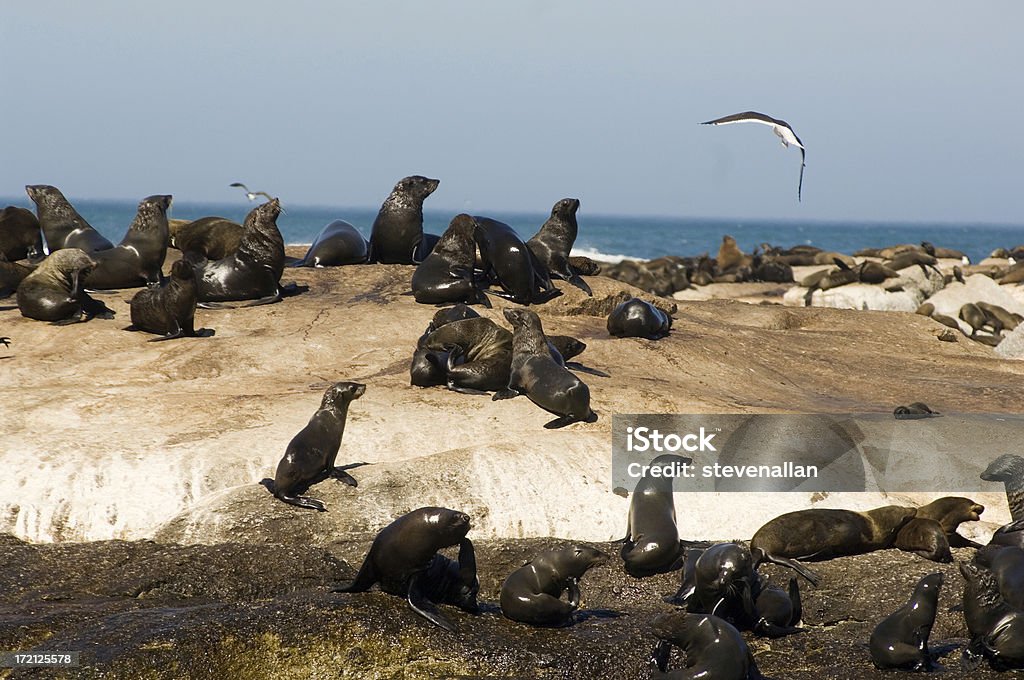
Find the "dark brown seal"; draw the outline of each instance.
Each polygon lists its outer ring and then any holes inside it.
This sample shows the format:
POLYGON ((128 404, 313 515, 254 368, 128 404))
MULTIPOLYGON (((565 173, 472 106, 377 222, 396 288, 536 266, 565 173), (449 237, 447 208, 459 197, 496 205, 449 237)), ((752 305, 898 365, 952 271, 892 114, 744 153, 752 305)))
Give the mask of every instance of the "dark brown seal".
POLYGON ((590 568, 606 563, 608 555, 590 546, 574 545, 562 549, 545 551, 509 575, 502 584, 500 595, 500 604, 503 615, 511 620, 537 626, 563 626, 571 623, 574 612, 578 609, 581 596, 579 581, 590 568), (561 595, 568 590, 568 601, 561 600, 561 595))
POLYGON ((130 301, 131 325, 125 330, 136 330, 157 334, 161 336, 150 341, 158 341, 186 337, 198 337, 201 333, 194 327, 194 317, 197 304, 196 282, 194 269, 186 260, 178 259, 172 266, 170 279, 163 286, 156 288, 146 288, 136 293, 130 301))
POLYGON ((980 565, 991 571, 995 579, 1000 594, 1007 603, 1015 610, 1024 610, 1024 549, 1014 546, 989 545, 980 548, 975 555, 975 561, 980 565))
POLYGON ((930 671, 934 666, 934 660, 928 649, 928 640, 936 616, 939 593, 944 580, 942 573, 932 573, 920 579, 907 603, 895 612, 884 619, 874 628, 869 640, 869 648, 874 665, 880 669, 895 669, 919 671, 930 671))
POLYGON ((322 229, 302 259, 289 265, 297 267, 330 267, 366 263, 368 256, 368 243, 354 225, 339 219, 331 222, 322 229))
POLYGON ((656 668, 652 669, 651 678, 669 678, 680 680, 714 679, 719 680, 751 680, 761 677, 748 646, 737 629, 723 619, 712 615, 688 613, 681 611, 657 615, 652 624, 652 630, 661 641, 655 650, 652 661, 656 668), (685 668, 666 672, 672 645, 681 649, 685 655, 685 668))
POLYGON ((578 227, 576 214, 580 206, 580 200, 573 198, 564 198, 554 204, 549 217, 534 236, 527 241, 527 246, 540 263, 545 266, 549 273, 555 275, 581 289, 588 295, 592 295, 592 290, 580 276, 592 270, 589 266, 582 271, 576 267, 570 253, 578 234, 578 227))
POLYGON ((39 222, 35 215, 29 210, 15 206, 8 206, 0 210, 0 252, 8 261, 13 262, 24 259, 35 261, 44 257, 42 234, 39 222))
POLYGON ((87 254, 76 248, 65 248, 52 253, 30 274, 22 281, 17 290, 18 307, 23 316, 34 319, 62 324, 86 321, 96 316, 112 318, 114 313, 102 303, 90 297, 84 290, 82 284, 85 277, 96 264, 87 254))
POLYGON ((31 200, 36 204, 39 223, 50 252, 65 248, 76 248, 88 253, 113 248, 113 244, 93 228, 74 208, 58 189, 49 185, 27 185, 26 191, 31 200))
POLYGON ((354 581, 333 591, 351 593, 368 591, 376 582, 384 592, 406 598, 414 611, 446 630, 454 632, 456 627, 438 611, 436 604, 452 604, 472 614, 479 613, 476 597, 479 589, 473 544, 466 536, 470 528, 470 517, 464 513, 440 507, 425 507, 410 512, 397 519, 378 533, 354 581), (455 545, 460 546, 457 563, 439 554, 438 550, 455 545))
POLYGON ((438 188, 440 180, 415 175, 404 178, 397 183, 391 193, 382 205, 373 224, 369 244, 369 263, 377 262, 387 264, 415 264, 426 258, 426 253, 422 252, 421 243, 424 239, 422 226, 423 218, 423 201, 438 188))
POLYGON ((428 304, 443 304, 459 302, 488 304, 486 295, 477 287, 474 276, 474 266, 476 255, 474 236, 476 223, 472 217, 466 214, 458 214, 451 222, 448 228, 434 246, 431 252, 417 267, 412 276, 411 287, 417 302, 428 304))
MULTIPOLYGON (((638 481, 632 493, 628 515, 627 530, 620 553, 625 565, 625 571, 635 578, 642 578, 679 569, 683 564, 688 543, 680 540, 676 519, 673 494, 672 477, 662 474, 652 474, 647 470, 638 481)), ((664 469, 691 463, 691 459, 673 454, 664 454, 653 459, 650 464, 651 468, 664 469)))
POLYGON ((15 293, 22 280, 23 280, 33 271, 33 267, 26 266, 13 262, 9 262, 0 252, 0 298, 5 298, 15 293))
POLYGON ((900 530, 893 543, 893 547, 906 552, 911 552, 932 561, 948 563, 953 561, 949 541, 940 523, 933 519, 915 517, 906 523, 900 530))
POLYGON ((816 585, 819 577, 795 560, 826 560, 836 557, 866 553, 891 546, 899 530, 916 515, 916 508, 892 505, 861 512, 839 509, 806 509, 783 514, 769 521, 756 532, 750 543, 756 565, 766 561, 790 567, 816 585))
POLYGON ((561 293, 552 283, 547 268, 533 253, 509 225, 486 217, 474 216, 477 225, 474 231, 474 237, 480 253, 481 267, 488 280, 499 285, 503 292, 491 291, 495 294, 523 305, 538 304, 545 302, 561 293))
POLYGON ((348 409, 351 401, 361 398, 365 391, 365 385, 352 382, 337 382, 326 390, 320 406, 303 429, 293 437, 277 467, 274 480, 265 479, 261 482, 280 500, 289 504, 323 512, 327 509, 321 501, 302 496, 311 486, 331 477, 351 486, 357 486, 356 480, 341 467, 336 467, 335 463, 345 429, 348 409))
POLYGON ((543 425, 548 429, 560 428, 577 421, 596 422, 597 416, 590 408, 590 394, 588 386, 553 359, 538 316, 534 312, 524 309, 505 309, 504 316, 513 327, 512 358, 509 381, 507 387, 493 396, 495 400, 515 397, 523 393, 535 404, 559 417, 543 425))
POLYGON ((615 337, 636 337, 655 340, 665 337, 669 334, 672 324, 672 320, 670 316, 650 303, 636 298, 632 298, 615 307, 608 317, 606 325, 609 333, 615 337))
POLYGON ((215 216, 209 216, 171 227, 169 244, 182 252, 197 253, 210 260, 217 260, 225 258, 237 251, 245 231, 242 225, 226 218, 215 216))
POLYGON ((918 508, 915 518, 932 519, 939 522, 948 540, 951 547, 980 547, 980 545, 961 536, 957 532, 959 525, 965 522, 978 521, 986 508, 967 497, 942 497, 918 508))
POLYGON ((92 253, 91 257, 97 262, 96 266, 85 279, 86 287, 92 289, 112 289, 134 287, 145 285, 159 285, 162 279, 162 268, 168 244, 168 228, 167 213, 173 198, 169 195, 153 195, 142 200, 138 206, 137 213, 124 238, 116 247, 92 253))
POLYGON ((963 595, 963 612, 971 640, 964 654, 964 661, 968 669, 976 666, 986 657, 995 670, 1006 670, 1024 668, 1024 611, 1013 609, 1000 594, 995 576, 989 570, 970 562, 960 562, 959 569, 966 582, 963 595))
POLYGON ((446 352, 446 382, 450 390, 470 394, 482 394, 505 389, 509 383, 513 351, 513 334, 486 318, 470 318, 445 324, 420 340, 419 348, 435 352, 446 352))

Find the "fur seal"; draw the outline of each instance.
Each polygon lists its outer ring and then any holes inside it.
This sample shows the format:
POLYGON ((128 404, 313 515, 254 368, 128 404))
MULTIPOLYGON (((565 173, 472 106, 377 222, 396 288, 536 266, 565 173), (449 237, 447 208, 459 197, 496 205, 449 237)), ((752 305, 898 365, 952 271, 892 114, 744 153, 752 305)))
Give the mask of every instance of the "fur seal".
POLYGON ((961 536, 957 532, 959 525, 964 522, 979 521, 985 507, 968 498, 962 497, 942 497, 918 508, 916 513, 915 518, 935 520, 939 523, 951 547, 980 547, 980 545, 961 536))
POLYGON ((51 253, 37 268, 22 281, 17 290, 18 307, 23 316, 37 320, 54 322, 61 325, 80 321, 87 321, 93 317, 112 318, 114 313, 101 302, 94 299, 85 292, 82 286, 85 277, 95 266, 95 261, 78 248, 65 248, 51 253))
POLYGON ((754 633, 763 637, 776 638, 803 631, 798 626, 802 618, 802 603, 797 577, 790 577, 787 591, 769 584, 754 572, 758 578, 755 582, 755 589, 760 591, 754 597, 754 614, 756 618, 753 628, 754 633))
POLYGON ((999 527, 993 534, 988 545, 1005 546, 1011 546, 1024 549, 1024 520, 1019 520, 999 527))
POLYGON ((555 203, 549 217, 534 236, 527 241, 527 246, 536 258, 549 272, 579 288, 589 296, 593 294, 591 288, 579 275, 584 273, 574 266, 570 253, 578 234, 578 227, 576 214, 580 206, 580 200, 573 198, 564 198, 555 203))
POLYGON ((717 266, 720 273, 724 273, 736 270, 744 266, 749 266, 753 263, 753 258, 743 253, 739 248, 735 239, 729 235, 724 235, 716 259, 717 266))
POLYGON ((1024 322, 1024 318, 1019 314, 1010 312, 1004 308, 998 305, 988 303, 980 300, 976 305, 986 316, 999 322, 1005 330, 1010 331, 1014 330, 1020 323, 1024 322))
POLYGON ((579 606, 581 595, 579 585, 580 580, 590 568, 607 563, 608 555, 592 547, 580 545, 574 545, 563 549, 545 551, 509 575, 502 584, 500 595, 500 604, 503 615, 511 620, 536 626, 563 626, 571 623, 573 613, 579 606), (567 603, 559 598, 567 589, 569 594, 567 603))
POLYGON ((410 384, 414 386, 427 387, 447 384, 447 374, 448 352, 425 349, 423 345, 424 340, 434 331, 446 324, 454 321, 472 318, 481 318, 478 313, 465 304, 458 304, 452 307, 441 309, 435 314, 426 330, 419 340, 410 365, 410 384))
POLYGON ((963 597, 963 611, 971 640, 963 654, 965 665, 976 666, 983 658, 987 658, 994 669, 999 670, 1018 669, 1024 667, 1024 612, 1010 607, 1000 594, 995 576, 989 571, 972 562, 960 562, 959 569, 966 582, 963 597))
POLYGON ((470 394, 481 394, 506 388, 510 380, 510 368, 513 358, 513 334, 485 317, 453 321, 445 324, 420 340, 419 348, 435 352, 444 352, 448 354, 445 373, 445 380, 450 390, 470 394))
POLYGON ((137 213, 122 241, 116 247, 92 253, 91 257, 98 263, 85 279, 86 287, 92 289, 112 289, 134 287, 145 285, 159 285, 162 280, 162 268, 168 244, 168 232, 167 211, 172 201, 171 195, 152 195, 139 202, 137 213))
POLYGON ((713 615, 688 613, 680 611, 658 615, 652 622, 653 633, 661 640, 655 651, 651 662, 657 667, 652 670, 651 678, 669 678, 680 680, 714 679, 719 680, 752 680, 762 677, 747 645, 739 631, 726 621, 713 615), (680 648, 685 654, 685 668, 666 673, 672 645, 680 648))
POLYGON ((331 477, 351 486, 357 486, 356 480, 335 463, 345 429, 348 409, 351 401, 361 398, 365 391, 365 385, 352 382, 338 382, 329 387, 325 392, 320 406, 303 429, 293 437, 277 467, 274 480, 265 479, 261 482, 278 499, 289 504, 322 512, 327 510, 321 501, 301 495, 311 486, 331 477))
POLYGON ((474 235, 476 224, 472 217, 466 214, 459 214, 452 221, 431 252, 417 267, 412 276, 411 285, 417 303, 442 304, 457 302, 488 304, 486 296, 477 288, 474 277, 475 248, 474 235))
POLYGON ((935 620, 939 594, 944 578, 942 573, 933 573, 923 577, 917 584, 908 602, 895 612, 884 619, 874 628, 869 640, 869 647, 874 666, 879 669, 895 669, 919 671, 930 671, 934 666, 934 661, 928 649, 928 640, 935 620))
POLYGON ((281 300, 280 276, 283 272, 285 255, 283 239, 276 225, 276 220, 281 211, 279 200, 275 198, 253 209, 246 218, 244 226, 245 231, 241 243, 235 252, 221 260, 209 260, 195 253, 188 253, 187 258, 196 269, 200 306, 213 307, 210 303, 233 301, 251 301, 247 306, 272 303, 281 300))
POLYGON ((914 402, 906 406, 897 406, 894 410, 894 417, 899 420, 910 420, 921 419, 939 416, 940 413, 932 410, 922 402, 914 402))
POLYGON ((669 334, 672 323, 671 317, 667 314, 653 305, 637 298, 632 298, 620 304, 609 314, 606 325, 610 335, 617 337, 637 337, 655 340, 665 337, 669 334))
POLYGON ((73 207, 58 189, 49 185, 26 185, 26 191, 29 197, 37 206, 38 220, 50 252, 65 248, 76 248, 88 253, 113 248, 113 244, 96 231, 73 207))
POLYGON ((131 325, 125 330, 137 330, 157 334, 163 336, 150 341, 158 341, 186 337, 197 337, 201 334, 194 327, 194 317, 197 303, 196 280, 195 273, 191 265, 181 258, 172 265, 170 279, 160 288, 146 288, 137 292, 130 301, 131 325))
POLYGON ((891 505, 862 512, 838 509, 808 509, 783 514, 769 521, 757 531, 751 541, 751 551, 755 560, 755 566, 766 561, 792 568, 816 586, 819 578, 795 559, 826 560, 836 557, 866 553, 891 546, 899 530, 916 515, 916 508, 891 505))
POLYGON ((474 231, 474 238, 479 248, 482 271, 489 280, 500 285, 504 292, 496 294, 523 305, 542 303, 562 293, 552 283, 547 269, 526 245, 509 225, 490 218, 475 216, 477 225, 474 231))
MULTIPOLYGON (((679 569, 685 560, 687 543, 680 541, 676 520, 671 476, 651 476, 648 472, 638 481, 631 497, 627 529, 620 554, 625 564, 625 572, 635 578, 642 578, 679 569)), ((653 459, 650 464, 652 468, 692 463, 691 459, 673 454, 664 454, 653 459)))
POLYGON ((995 579, 1000 594, 1007 603, 1015 610, 1024 610, 1024 549, 1014 546, 989 545, 980 548, 975 555, 975 561, 980 565, 991 571, 995 579))
MULTIPOLYGON (((987 325, 991 327, 989 319, 981 309, 973 303, 965 303, 959 310, 958 314, 959 318, 965 321, 972 329, 971 337, 974 337, 976 333, 987 325)), ((993 332, 997 334, 1001 329, 997 330, 993 327, 993 332)))
POLYGON ((41 259, 44 255, 42 234, 38 218, 29 210, 15 206, 8 206, 0 210, 0 253, 9 261, 13 262, 18 260, 27 259, 34 261, 41 259))
POLYGON ((414 175, 400 180, 382 205, 373 224, 369 244, 368 262, 388 264, 416 264, 427 256, 420 247, 424 237, 422 226, 423 218, 423 201, 438 188, 440 180, 414 175))
POLYGON ((1004 454, 993 460, 981 474, 981 479, 987 481, 1003 481, 1011 517, 1015 522, 1024 520, 1024 457, 1014 454, 1004 454))
POLYGON ((953 561, 949 541, 945 532, 939 522, 933 519, 915 517, 905 524, 900 530, 893 543, 893 547, 906 552, 911 552, 932 561, 948 563, 953 561))
POLYGON ((244 229, 242 225, 226 218, 215 216, 209 216, 175 226, 171 225, 169 244, 184 253, 188 252, 197 253, 210 260, 217 260, 225 258, 237 251, 242 239, 244 229))
POLYGON ((522 309, 505 309, 504 316, 513 327, 512 356, 510 375, 507 387, 494 395, 493 400, 513 398, 523 393, 535 404, 559 417, 543 425, 547 429, 559 428, 578 421, 595 422, 598 416, 590 408, 590 394, 588 386, 553 359, 538 316, 533 311, 522 309))
POLYGON ((691 574, 693 589, 692 595, 688 598, 688 612, 713 614, 727 620, 752 614, 752 582, 755 578, 751 553, 746 547, 733 543, 718 543, 702 551, 694 562, 691 574))
POLYGON ((23 280, 33 271, 33 267, 29 267, 13 262, 8 262, 6 258, 0 252, 0 298, 5 298, 15 293, 22 280, 23 280))
POLYGON ((289 265, 293 267, 322 267, 339 266, 366 263, 369 253, 368 243, 355 227, 347 221, 338 219, 331 222, 322 229, 302 259, 289 265))
POLYGON ((381 591, 407 598, 411 609, 451 633, 456 627, 437 610, 436 603, 454 605, 472 614, 479 613, 476 597, 479 589, 473 545, 466 535, 470 528, 470 517, 464 513, 440 507, 425 507, 410 512, 394 521, 378 533, 354 581, 347 585, 335 588, 334 592, 363 592, 379 582, 381 591), (455 545, 460 546, 457 563, 437 553, 438 550, 455 545))

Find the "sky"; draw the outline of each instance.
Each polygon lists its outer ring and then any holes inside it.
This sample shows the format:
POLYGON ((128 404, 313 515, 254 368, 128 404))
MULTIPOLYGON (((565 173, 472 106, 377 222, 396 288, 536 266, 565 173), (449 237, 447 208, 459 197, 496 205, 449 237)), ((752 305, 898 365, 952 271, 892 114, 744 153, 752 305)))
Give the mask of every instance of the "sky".
POLYGON ((3 3, 0 12, 0 196, 22 196, 24 184, 56 184, 70 197, 137 200, 149 194, 170 193, 183 202, 234 200, 238 180, 297 204, 376 208, 400 177, 417 173, 442 180, 428 209, 545 212, 561 197, 577 197, 591 214, 783 219, 1024 223, 1024 127, 1013 117, 1023 110, 1024 4, 1017 0, 862 2, 575 2, 365 1, 331 2, 235 0, 165 2, 36 0, 3 3), (789 122, 808 148, 802 202, 796 202, 801 155, 760 125, 701 126, 700 121, 752 109, 789 122))

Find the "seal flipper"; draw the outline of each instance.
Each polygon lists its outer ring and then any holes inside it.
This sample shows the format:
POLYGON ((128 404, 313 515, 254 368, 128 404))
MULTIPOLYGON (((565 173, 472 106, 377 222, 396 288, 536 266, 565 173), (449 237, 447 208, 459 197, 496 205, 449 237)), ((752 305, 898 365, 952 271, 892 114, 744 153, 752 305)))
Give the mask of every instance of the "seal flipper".
POLYGON ((346 585, 338 586, 332 589, 331 592, 340 592, 345 593, 364 592, 370 589, 379 579, 374 569, 372 560, 373 552, 372 546, 370 552, 365 558, 354 580, 346 585))
POLYGON ((479 580, 477 574, 477 566, 474 548, 471 539, 463 538, 461 542, 458 557, 458 566, 459 589, 456 604, 463 610, 475 615, 480 615, 480 608, 477 601, 477 595, 479 591, 479 580))
POLYGON ((520 396, 521 393, 513 388, 509 387, 495 393, 492 397, 492 401, 496 401, 501 400, 514 398, 520 396))
POLYGON ((326 512, 327 510, 325 506, 321 501, 307 497, 301 496, 291 496, 281 493, 275 492, 275 497, 284 502, 292 505, 305 508, 314 509, 320 512, 326 512))
POLYGON ((820 580, 819 576, 795 560, 787 558, 779 557, 774 556, 766 552, 761 548, 756 548, 753 552, 754 558, 753 568, 756 569, 758 565, 766 561, 793 569, 795 571, 809 581, 812 585, 817 586, 820 580))
POLYGON ((347 485, 354 487, 358 486, 357 480, 348 473, 342 467, 333 467, 329 472, 328 476, 337 480, 347 485))
POLYGON ((452 623, 442 616, 434 603, 430 601, 422 591, 420 587, 419 580, 424 572, 417 572, 410 578, 408 587, 407 600, 411 608, 416 612, 436 625, 452 633, 456 632, 456 628, 452 623))
POLYGON ((797 577, 790 577, 788 592, 792 607, 792 614, 790 620, 790 624, 794 626, 798 625, 802 619, 802 602, 797 577))

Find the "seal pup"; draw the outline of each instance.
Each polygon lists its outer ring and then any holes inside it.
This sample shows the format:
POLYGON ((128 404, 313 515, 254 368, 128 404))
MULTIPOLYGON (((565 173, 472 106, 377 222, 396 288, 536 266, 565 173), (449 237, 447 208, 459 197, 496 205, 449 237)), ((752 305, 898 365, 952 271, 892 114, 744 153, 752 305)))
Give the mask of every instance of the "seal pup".
POLYGON ((423 203, 438 187, 440 180, 416 175, 403 178, 398 182, 382 205, 373 223, 369 245, 368 262, 388 264, 418 264, 426 255, 420 247, 424 237, 422 226, 423 218, 423 203))
MULTIPOLYGON (((692 581, 692 593, 686 598, 688 612, 713 614, 727 620, 753 618, 753 602, 751 592, 755 578, 751 554, 748 549, 735 543, 717 543, 699 553, 688 576, 692 581)), ((684 568, 684 581, 687 575, 684 568)))
POLYGON ((483 394, 500 391, 506 388, 510 381, 510 372, 513 359, 513 334, 485 317, 453 321, 443 325, 421 340, 418 348, 430 351, 447 353, 445 380, 450 390, 468 394, 483 394))
POLYGON ((557 363, 552 357, 540 320, 536 313, 525 309, 504 309, 504 316, 513 327, 512 356, 508 386, 494 395, 493 400, 513 398, 523 393, 535 404, 559 417, 543 425, 547 429, 555 429, 580 421, 591 423, 597 421, 597 415, 591 410, 589 388, 579 378, 557 363))
POLYGON ((30 274, 19 284, 17 291, 17 303, 22 316, 38 320, 54 322, 58 325, 87 321, 93 317, 112 318, 115 313, 104 304, 90 297, 84 290, 82 285, 85 278, 95 265, 95 261, 79 248, 65 248, 52 253, 30 274))
POLYGON ((893 543, 893 547, 906 552, 911 552, 932 561, 948 563, 953 561, 948 538, 940 523, 934 519, 915 517, 905 524, 900 530, 893 543))
POLYGON ((752 680, 762 677, 743 637, 735 627, 717 616, 678 611, 658 615, 651 624, 653 632, 661 641, 655 649, 652 659, 652 678, 671 678, 679 680, 715 679, 720 680, 752 680), (668 673, 667 669, 672 645, 680 648, 685 656, 685 667, 668 673))
POLYGON ((820 578, 795 560, 826 560, 836 557, 866 553, 891 546, 899 530, 916 515, 916 508, 903 506, 890 505, 862 512, 839 509, 817 508, 786 513, 769 521, 756 532, 750 544, 755 566, 767 561, 791 568, 816 586, 820 578))
POLYGON ((474 266, 476 249, 473 235, 476 227, 474 219, 467 214, 458 214, 452 221, 431 252, 417 267, 412 276, 411 286, 416 302, 428 304, 444 304, 456 302, 489 304, 485 295, 476 286, 474 275, 474 266))
POLYGON ((410 366, 410 384, 414 386, 427 387, 447 384, 447 374, 448 352, 444 350, 430 350, 423 347, 424 340, 434 331, 446 324, 454 321, 472 318, 481 318, 478 313, 465 304, 458 304, 452 307, 441 309, 435 314, 423 335, 419 338, 410 366))
POLYGON ((36 261, 44 257, 43 239, 42 233, 38 219, 30 210, 16 206, 8 206, 0 210, 0 253, 10 262, 25 259, 36 261))
POLYGON ((38 220, 50 252, 65 248, 77 248, 87 253, 114 248, 113 244, 93 228, 75 209, 57 188, 49 185, 26 185, 26 191, 29 197, 37 206, 38 220))
POLYGON ((338 219, 327 224, 320 232, 302 259, 289 264, 290 267, 329 267, 366 263, 369 254, 368 243, 355 227, 347 221, 338 219))
POLYGON ((326 508, 321 501, 300 495, 311 486, 331 477, 351 486, 357 486, 356 480, 343 469, 334 466, 344 433, 349 405, 365 393, 365 385, 353 382, 337 382, 325 391, 320 407, 313 415, 305 427, 293 437, 277 467, 274 480, 261 481, 279 500, 292 505, 324 512, 326 508))
POLYGON ((354 581, 332 591, 346 593, 365 592, 378 582, 383 592, 405 597, 414 611, 449 632, 455 632, 455 626, 438 611, 436 604, 452 604, 472 614, 480 613, 476 598, 479 588, 473 544, 466 536, 470 528, 470 517, 464 513, 440 507, 424 507, 410 512, 394 521, 378 533, 354 581), (460 546, 457 563, 439 554, 438 550, 455 545, 460 546))
POLYGON ((922 402, 914 402, 906 406, 897 406, 894 410, 894 418, 902 420, 908 420, 921 419, 940 416, 940 413, 932 410, 922 402))
POLYGON ((672 323, 671 317, 667 314, 653 305, 637 298, 632 298, 616 306, 608 316, 606 326, 610 335, 617 337, 637 337, 655 340, 665 337, 669 334, 672 323))
POLYGON ((975 555, 975 562, 993 573, 1000 594, 1010 607, 1016 610, 1024 610, 1024 549, 1014 546, 989 545, 980 548, 975 555))
POLYGON ((98 263, 85 279, 85 286, 90 289, 111 289, 159 285, 162 280, 162 267, 166 254, 169 236, 167 214, 173 198, 169 195, 153 195, 144 199, 139 203, 136 215, 123 239, 116 247, 96 252, 90 256, 98 263))
POLYGON ((940 498, 918 508, 915 517, 917 519, 930 519, 938 521, 951 547, 971 547, 978 548, 980 545, 963 537, 957 533, 960 523, 972 521, 979 521, 985 507, 969 498, 948 496, 940 498))
POLYGON ((244 226, 226 218, 215 216, 208 216, 176 226, 171 226, 169 244, 184 253, 190 252, 199 254, 210 260, 222 259, 234 253, 240 245, 244 231, 244 226))
POLYGON ((186 256, 196 269, 200 307, 217 307, 222 305, 210 304, 231 301, 250 301, 245 307, 276 302, 281 299, 280 278, 283 272, 285 255, 283 239, 276 225, 276 220, 281 211, 280 203, 276 198, 253 209, 246 218, 244 226, 245 232, 237 250, 223 259, 212 261, 191 252, 186 256))
POLYGON ((499 284, 503 292, 492 291, 497 295, 523 305, 540 304, 562 293, 552 284, 548 270, 526 245, 509 225, 490 218, 475 216, 476 226, 473 235, 480 252, 481 268, 490 281, 499 284))
POLYGON ((1014 522, 1024 520, 1024 457, 1014 454, 1004 454, 992 461, 980 475, 982 480, 989 481, 1003 482, 1011 516, 1014 522))
POLYGON ((772 585, 755 571, 757 593, 754 600, 754 614, 756 618, 753 628, 755 634, 762 637, 777 638, 803 631, 798 626, 802 618, 802 603, 797 577, 790 577, 787 591, 772 585))
POLYGON ((908 602, 875 626, 869 640, 869 647, 873 663, 877 669, 896 669, 930 672, 934 666, 934 660, 928 649, 928 641, 936 616, 939 593, 944 579, 943 574, 937 572, 925 576, 919 580, 908 602))
MULTIPOLYGON (((661 475, 655 476, 646 471, 634 488, 628 513, 627 530, 620 553, 625 565, 625 572, 636 579, 678 570, 686 557, 686 547, 691 544, 680 540, 677 526, 671 477, 661 475)), ((674 454, 665 454, 652 459, 650 468, 689 464, 693 460, 674 454)))
POLYGON ((592 288, 579 276, 587 272, 578 270, 569 254, 579 233, 576 214, 580 206, 580 199, 564 198, 555 203, 549 217, 534 236, 527 241, 526 245, 541 264, 551 273, 579 288, 589 296, 593 295, 592 288))
POLYGON ((500 595, 500 604, 503 615, 511 620, 536 626, 562 626, 571 624, 573 613, 578 609, 581 597, 579 582, 590 568, 607 563, 608 555, 590 546, 574 545, 562 549, 545 551, 509 575, 502 584, 500 595), (561 595, 568 590, 568 602, 561 600, 561 595))
POLYGON ((986 657, 995 670, 1018 669, 1024 667, 1024 612, 1010 607, 1000 594, 995 576, 989 571, 972 562, 961 562, 958 567, 965 580, 963 596, 963 611, 971 641, 963 653, 964 664, 969 668, 975 667, 986 657))
POLYGON ((152 339, 151 342, 173 339, 183 337, 196 337, 213 334, 205 329, 196 330, 194 326, 194 317, 197 304, 196 279, 194 269, 186 260, 179 259, 172 265, 170 277, 166 284, 158 288, 146 288, 137 292, 130 301, 130 311, 132 324, 126 330, 135 330, 158 334, 162 337, 152 339))

